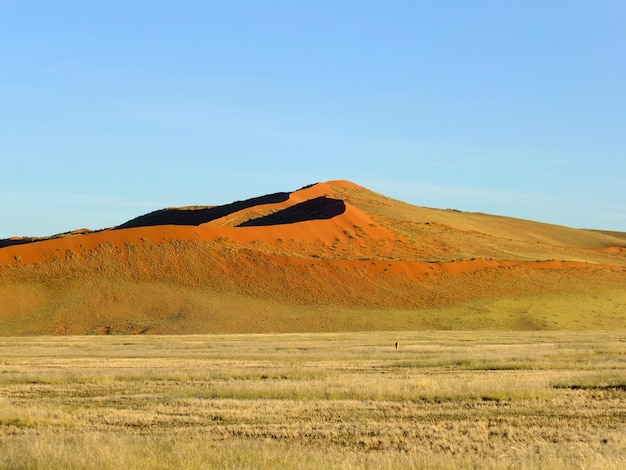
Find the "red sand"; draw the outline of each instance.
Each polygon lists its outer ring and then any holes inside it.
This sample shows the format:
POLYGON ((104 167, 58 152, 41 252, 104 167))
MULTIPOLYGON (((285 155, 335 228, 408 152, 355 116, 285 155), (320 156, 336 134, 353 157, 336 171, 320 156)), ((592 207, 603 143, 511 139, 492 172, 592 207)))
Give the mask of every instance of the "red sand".
MULTIPOLYGON (((164 334, 209 332, 284 331, 286 320, 294 331, 332 331, 338 328, 352 328, 352 324, 337 325, 333 306, 403 309, 411 310, 403 326, 413 328, 421 321, 414 310, 461 303, 480 298, 541 296, 546 293, 569 294, 587 290, 593 298, 605 287, 621 290, 626 278, 626 249, 608 247, 609 243, 577 244, 604 248, 589 249, 553 245, 535 238, 510 240, 499 231, 490 235, 489 228, 474 224, 471 231, 451 228, 453 224, 429 223, 430 214, 417 222, 414 207, 378 195, 347 181, 322 183, 291 193, 286 201, 249 207, 200 225, 154 225, 87 233, 83 229, 57 238, 0 247, 0 316, 19 334, 70 334, 154 332, 164 334), (329 306, 322 315, 313 307, 306 326, 291 313, 294 306, 329 306), (326 212, 326 199, 319 205, 303 203, 325 197, 341 210, 326 212), (261 218, 277 225, 237 226, 261 218), (273 310, 290 314, 266 314, 273 310), (274 320, 260 324, 271 315, 274 320)), ((397 328, 396 323, 371 323, 364 317, 359 328, 380 326, 397 328)), ((176 221, 183 223, 208 219, 184 215, 176 221)), ((519 228, 514 220, 506 223, 512 232, 519 228)), ((455 220, 464 223, 464 214, 455 215, 455 220)), ((543 229, 550 234, 559 227, 543 229)), ((564 239, 558 231, 554 239, 564 239)), ((258 198, 263 201, 280 199, 258 198)))
POLYGON ((293 224, 261 227, 232 227, 224 226, 227 220, 266 211, 277 211, 307 200, 326 195, 331 196, 335 194, 330 184, 341 187, 360 188, 356 185, 348 182, 337 182, 333 183, 320 183, 291 194, 289 200, 283 203, 256 206, 198 226, 167 225, 104 231, 44 240, 21 245, 14 245, 0 249, 0 264, 37 263, 57 257, 64 257, 66 250, 82 253, 107 243, 122 249, 126 243, 141 244, 144 240, 154 243, 159 243, 169 240, 196 240, 213 241, 224 238, 241 243, 250 243, 256 241, 274 243, 280 240, 295 240, 310 243, 330 244, 338 238, 344 240, 348 238, 347 232, 354 233, 357 227, 363 228, 371 240, 395 240, 400 238, 392 232, 375 224, 368 215, 356 207, 347 205, 345 213, 331 219, 307 221, 293 224))
MULTIPOLYGON (((358 245, 360 255, 373 242, 408 244, 412 243, 377 223, 365 212, 347 203, 345 212, 333 218, 324 220, 313 220, 290 224, 254 227, 235 227, 227 225, 230 220, 246 220, 252 217, 277 211, 320 196, 337 197, 334 188, 365 189, 355 184, 345 181, 333 181, 314 185, 292 193, 286 202, 256 206, 198 226, 169 225, 111 230, 89 233, 78 231, 72 236, 38 241, 26 244, 10 246, 0 249, 0 264, 17 265, 43 262, 56 258, 64 259, 68 251, 81 254, 107 243, 122 249, 129 243, 141 245, 145 241, 158 244, 171 240, 200 240, 211 242, 221 239, 239 243, 265 242, 270 245, 291 241, 312 244, 319 247, 319 258, 330 258, 324 250, 335 243, 358 245)), ((365 269, 372 277, 383 273, 394 274, 411 279, 425 278, 433 274, 465 274, 482 270, 518 266, 536 269, 559 269, 569 267, 589 266, 588 262, 544 261, 537 262, 475 259, 471 260, 444 262, 403 261, 380 259, 357 260, 351 259, 321 261, 316 259, 283 256, 285 263, 308 265, 326 263, 347 268, 365 269)))

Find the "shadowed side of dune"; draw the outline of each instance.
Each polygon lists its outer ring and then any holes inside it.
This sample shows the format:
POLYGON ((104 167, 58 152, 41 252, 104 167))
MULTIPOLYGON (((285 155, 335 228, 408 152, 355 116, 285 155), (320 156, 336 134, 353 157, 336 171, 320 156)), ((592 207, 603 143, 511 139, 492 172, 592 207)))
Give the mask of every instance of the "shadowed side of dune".
POLYGON ((299 203, 287 208, 266 216, 250 220, 238 225, 238 227, 253 227, 260 226, 281 225, 314 220, 330 219, 339 215, 345 212, 346 208, 344 201, 322 196, 299 203))
POLYGON ((37 239, 31 238, 21 238, 17 239, 1 239, 0 242, 0 248, 8 247, 9 246, 20 245, 30 243, 31 243, 38 240, 37 239))
POLYGON ((182 225, 195 226, 212 221, 236 212, 259 205, 279 203, 287 201, 290 193, 286 192, 280 192, 271 194, 219 206, 208 208, 195 209, 193 208, 185 209, 175 208, 158 210, 135 218, 115 228, 120 229, 164 225, 182 225))

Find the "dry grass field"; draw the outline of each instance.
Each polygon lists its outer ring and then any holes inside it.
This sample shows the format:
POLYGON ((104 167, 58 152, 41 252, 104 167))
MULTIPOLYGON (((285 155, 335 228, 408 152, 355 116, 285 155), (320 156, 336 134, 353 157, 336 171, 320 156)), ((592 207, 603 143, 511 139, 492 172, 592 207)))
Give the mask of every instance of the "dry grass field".
POLYGON ((166 336, 0 337, 0 468, 35 469, 272 468, 369 468, 373 469, 412 468, 585 468, 626 469, 626 331, 610 332, 388 332, 166 336))

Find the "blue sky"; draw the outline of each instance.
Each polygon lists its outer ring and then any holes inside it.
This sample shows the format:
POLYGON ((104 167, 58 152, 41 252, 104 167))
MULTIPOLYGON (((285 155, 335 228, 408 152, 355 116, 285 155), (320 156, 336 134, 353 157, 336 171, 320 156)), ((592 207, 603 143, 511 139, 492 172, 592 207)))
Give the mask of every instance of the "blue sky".
POLYGON ((492 213, 566 225, 626 231, 626 3, 620 0, 516 1, 265 1, 89 2, 0 0, 0 238, 16 235, 40 236, 85 227, 100 229, 162 207, 198 204, 220 204, 277 191, 289 191, 317 181, 348 179, 381 193, 418 205, 492 213))

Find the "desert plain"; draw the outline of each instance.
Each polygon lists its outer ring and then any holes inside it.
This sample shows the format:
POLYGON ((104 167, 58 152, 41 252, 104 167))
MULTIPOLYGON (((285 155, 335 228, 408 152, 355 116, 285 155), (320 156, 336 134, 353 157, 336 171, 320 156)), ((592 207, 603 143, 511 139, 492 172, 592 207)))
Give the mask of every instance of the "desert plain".
POLYGON ((0 241, 0 467, 11 468, 625 468, 626 457, 626 233, 571 228, 501 216, 412 206, 346 181, 333 181, 224 205, 161 209, 104 230, 81 229, 43 238, 17 237, 0 241))

